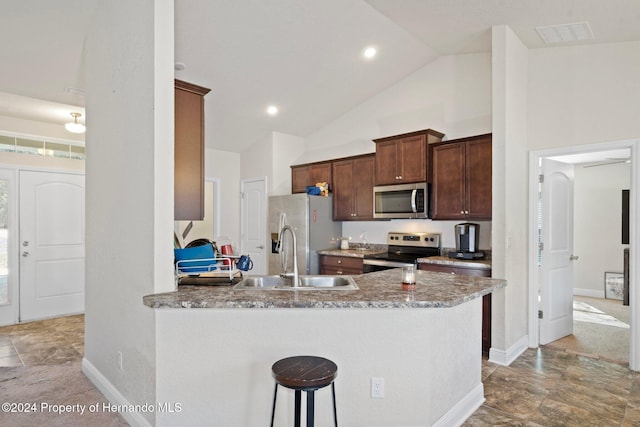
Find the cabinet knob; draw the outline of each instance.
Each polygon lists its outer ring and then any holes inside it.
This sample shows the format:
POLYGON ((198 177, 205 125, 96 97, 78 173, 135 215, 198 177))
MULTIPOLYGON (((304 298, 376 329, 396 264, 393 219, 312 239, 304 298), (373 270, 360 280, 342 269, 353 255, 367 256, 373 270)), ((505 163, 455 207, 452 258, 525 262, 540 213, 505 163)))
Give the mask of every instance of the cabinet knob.
POLYGON ((461 210, 460 213, 463 214, 465 213, 464 210, 461 210))
POLYGON ((469 214, 469 211, 465 211, 465 214, 469 214))
POLYGON ((340 264, 342 263, 342 260, 338 260, 337 263, 340 264))
POLYGON ((344 273, 340 270, 338 270, 337 269, 336 274, 341 275, 344 273))

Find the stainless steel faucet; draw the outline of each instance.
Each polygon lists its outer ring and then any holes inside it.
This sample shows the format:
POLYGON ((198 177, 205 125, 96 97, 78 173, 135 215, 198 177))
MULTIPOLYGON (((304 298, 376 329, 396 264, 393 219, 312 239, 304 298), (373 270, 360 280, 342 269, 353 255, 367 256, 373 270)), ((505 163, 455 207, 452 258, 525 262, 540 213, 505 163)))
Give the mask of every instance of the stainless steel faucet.
MULTIPOLYGON (((299 287, 299 275, 297 257, 297 241, 295 233, 293 229, 288 225, 284 225, 280 231, 279 236, 279 241, 282 242, 283 241, 284 233, 286 230, 290 231, 292 237, 293 247, 293 273, 287 273, 286 258, 286 254, 281 254, 281 256, 285 256, 284 261, 282 265, 284 271, 279 275, 282 277, 293 277, 293 282, 292 286, 295 288, 299 287)), ((282 249, 282 243, 281 246, 282 249)))

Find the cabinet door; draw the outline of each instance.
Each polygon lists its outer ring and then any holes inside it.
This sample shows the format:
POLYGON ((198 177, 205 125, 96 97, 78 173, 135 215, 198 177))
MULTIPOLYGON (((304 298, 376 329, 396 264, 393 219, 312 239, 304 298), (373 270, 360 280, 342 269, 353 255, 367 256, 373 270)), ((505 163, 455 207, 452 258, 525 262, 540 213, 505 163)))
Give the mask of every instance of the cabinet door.
POLYGON ((310 175, 310 166, 291 166, 292 184, 292 193, 306 193, 306 187, 311 180, 310 175))
POLYGON ((472 219, 490 219, 492 215, 492 145, 490 137, 466 142, 466 204, 467 218, 472 219))
POLYGON ((399 177, 398 182, 403 183, 425 182, 427 177, 426 158, 426 139, 424 134, 405 138, 397 142, 397 151, 398 155, 397 168, 399 177))
POLYGON ((433 204, 432 219, 450 219, 457 220, 465 218, 464 208, 465 200, 465 143, 451 143, 437 146, 433 148, 433 173, 432 196, 433 204))
POLYGON ((355 159, 354 164, 354 197, 354 219, 358 220, 373 219, 373 188, 375 180, 375 156, 366 157, 355 159))
POLYGON ((397 178, 399 175, 396 169, 397 158, 396 147, 396 140, 392 140, 388 141, 376 143, 375 168, 376 185, 386 185, 399 183, 397 178))
POLYGON ((322 163, 320 164, 312 164, 310 171, 310 183, 307 185, 314 185, 319 182, 326 182, 329 184, 329 188, 331 188, 332 182, 332 163, 322 163))
POLYGON ((334 220, 348 220, 353 219, 353 189, 354 185, 353 160, 344 160, 342 161, 337 161, 333 163, 333 177, 334 181, 333 188, 333 214, 334 220))
POLYGON ((176 80, 174 94, 175 98, 174 125, 174 220, 202 220, 204 216, 204 96, 210 90, 192 84, 176 80))
POLYGON ((328 182, 330 190, 332 187, 332 166, 331 162, 322 162, 324 163, 302 165, 298 166, 291 166, 292 182, 292 193, 306 193, 306 187, 314 185, 319 182, 328 182))

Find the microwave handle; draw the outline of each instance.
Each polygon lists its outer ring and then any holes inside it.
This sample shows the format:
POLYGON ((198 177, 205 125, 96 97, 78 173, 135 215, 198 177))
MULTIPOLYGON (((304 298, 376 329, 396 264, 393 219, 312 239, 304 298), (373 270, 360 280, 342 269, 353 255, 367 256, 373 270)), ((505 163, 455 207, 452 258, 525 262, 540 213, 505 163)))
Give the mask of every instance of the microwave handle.
POLYGON ((413 213, 417 213, 416 200, 417 193, 417 189, 413 189, 412 191, 411 198, 411 205, 413 213))

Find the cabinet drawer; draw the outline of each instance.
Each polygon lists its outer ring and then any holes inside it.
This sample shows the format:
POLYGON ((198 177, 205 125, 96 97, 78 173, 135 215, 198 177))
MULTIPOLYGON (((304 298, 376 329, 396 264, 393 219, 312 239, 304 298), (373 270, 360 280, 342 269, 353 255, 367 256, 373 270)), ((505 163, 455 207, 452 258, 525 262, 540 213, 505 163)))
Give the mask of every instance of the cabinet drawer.
POLYGON ((320 272, 321 275, 358 275, 363 273, 362 270, 344 268, 340 267, 330 267, 322 266, 320 272))
POLYGON ((483 269, 467 268, 455 266, 444 265, 425 263, 419 263, 419 269, 427 271, 449 273, 470 276, 491 277, 491 269, 483 269))
POLYGON ((329 268, 333 269, 344 270, 348 269, 356 271, 356 273, 348 273, 351 274, 355 274, 362 273, 363 267, 363 258, 334 256, 322 255, 320 259, 320 263, 322 268, 329 268))

